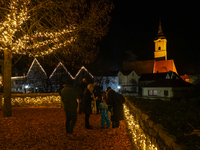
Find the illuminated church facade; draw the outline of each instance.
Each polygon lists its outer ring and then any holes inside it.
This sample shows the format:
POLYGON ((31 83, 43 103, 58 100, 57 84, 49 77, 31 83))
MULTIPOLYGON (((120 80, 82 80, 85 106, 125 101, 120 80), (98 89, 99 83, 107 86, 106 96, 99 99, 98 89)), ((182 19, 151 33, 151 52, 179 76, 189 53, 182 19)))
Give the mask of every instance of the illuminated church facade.
MULTIPOLYGON (((140 82, 144 84, 145 84, 145 82, 140 80, 142 75, 147 75, 148 73, 150 77, 153 74, 159 74, 170 73, 167 76, 172 73, 176 74, 177 78, 179 78, 177 70, 173 59, 168 60, 167 57, 167 40, 163 33, 161 23, 160 21, 159 24, 157 36, 154 41, 155 45, 154 58, 153 60, 135 61, 129 62, 124 62, 123 65, 123 70, 119 71, 118 75, 119 79, 119 86, 121 87, 120 91, 123 93, 136 93, 136 94, 140 93, 140 88, 142 85, 141 86, 140 82)), ((157 79, 152 79, 146 80, 146 84, 150 82, 152 82, 157 79)))

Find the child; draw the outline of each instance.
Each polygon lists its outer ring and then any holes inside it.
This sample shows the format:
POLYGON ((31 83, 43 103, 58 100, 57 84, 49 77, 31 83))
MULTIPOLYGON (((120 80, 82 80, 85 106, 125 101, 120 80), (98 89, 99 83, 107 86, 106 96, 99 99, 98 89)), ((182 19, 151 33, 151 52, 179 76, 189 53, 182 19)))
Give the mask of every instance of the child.
POLYGON ((110 123, 109 116, 108 106, 105 101, 106 97, 106 95, 104 95, 102 99, 102 101, 99 105, 98 107, 99 107, 101 114, 101 127, 104 128, 105 128, 105 121, 107 123, 107 127, 110 127, 110 123))

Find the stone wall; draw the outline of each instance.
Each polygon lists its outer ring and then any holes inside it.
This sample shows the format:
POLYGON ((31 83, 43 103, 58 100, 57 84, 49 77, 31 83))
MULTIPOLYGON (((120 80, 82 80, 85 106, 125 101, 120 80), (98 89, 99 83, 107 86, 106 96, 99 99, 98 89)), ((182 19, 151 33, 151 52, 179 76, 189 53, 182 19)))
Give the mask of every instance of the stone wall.
POLYGON ((176 143, 176 138, 175 136, 168 133, 163 126, 159 124, 155 124, 152 120, 149 119, 149 116, 141 112, 141 110, 132 105, 127 99, 124 105, 125 116, 128 128, 129 135, 133 144, 134 149, 138 150, 142 149, 147 150, 185 150, 189 149, 186 146, 182 145, 176 143))

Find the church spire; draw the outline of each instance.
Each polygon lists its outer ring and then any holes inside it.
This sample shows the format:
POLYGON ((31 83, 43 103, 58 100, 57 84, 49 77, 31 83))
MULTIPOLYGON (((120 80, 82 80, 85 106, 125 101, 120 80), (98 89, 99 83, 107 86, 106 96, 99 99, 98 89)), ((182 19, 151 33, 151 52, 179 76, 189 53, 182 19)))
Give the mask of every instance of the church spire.
POLYGON ((166 38, 163 33, 161 23, 161 19, 159 19, 159 26, 157 36, 156 40, 157 39, 166 39, 166 38))
POLYGON ((163 33, 161 25, 161 19, 159 19, 159 26, 157 36, 154 41, 155 45, 154 59, 157 61, 162 60, 167 60, 167 40, 163 33))

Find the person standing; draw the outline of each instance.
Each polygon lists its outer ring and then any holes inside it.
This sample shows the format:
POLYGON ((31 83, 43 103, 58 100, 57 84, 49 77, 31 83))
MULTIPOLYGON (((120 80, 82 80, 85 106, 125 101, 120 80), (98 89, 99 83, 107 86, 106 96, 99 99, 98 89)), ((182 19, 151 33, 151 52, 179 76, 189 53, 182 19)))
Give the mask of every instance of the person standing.
POLYGON ((104 95, 102 101, 99 105, 100 106, 98 106, 101 111, 101 128, 105 128, 105 123, 106 121, 107 127, 110 127, 110 123, 109 112, 108 106, 105 101, 106 99, 106 95, 104 95))
POLYGON ((123 120, 124 120, 123 106, 123 102, 122 104, 119 100, 118 102, 117 93, 109 87, 106 90, 107 99, 106 100, 107 106, 108 104, 111 108, 112 109, 111 114, 112 127, 112 131, 107 133, 108 134, 115 134, 116 132, 116 128, 119 128, 120 122, 118 121, 123 120))
POLYGON ((92 129, 92 127, 89 123, 89 119, 90 115, 92 112, 91 103, 92 101, 98 99, 94 97, 93 90, 94 88, 92 84, 89 84, 85 90, 83 96, 83 111, 85 114, 85 125, 86 129, 92 129))
POLYGON ((79 96, 80 94, 79 108, 79 114, 83 113, 82 112, 83 107, 82 109, 82 107, 83 103, 82 105, 83 101, 83 95, 84 91, 87 87, 87 82, 86 78, 83 78, 81 82, 78 86, 79 96))
POLYGON ((77 99, 79 99, 80 98, 78 93, 77 89, 72 86, 72 81, 70 80, 68 81, 62 86, 64 86, 62 90, 61 91, 61 99, 62 101, 64 106, 64 110, 66 115, 66 133, 69 139, 76 139, 76 138, 73 134, 73 130, 76 122, 77 120, 77 114, 78 104, 77 99))
POLYGON ((94 96, 97 97, 96 104, 97 115, 98 114, 100 114, 100 110, 99 107, 98 107, 102 100, 102 87, 96 84, 98 83, 96 82, 92 85, 94 85, 94 96))

